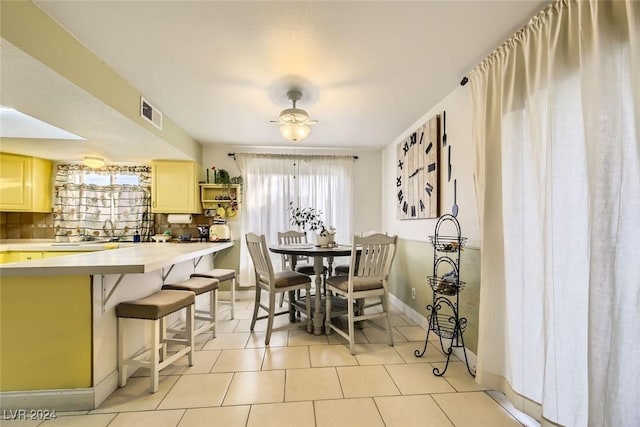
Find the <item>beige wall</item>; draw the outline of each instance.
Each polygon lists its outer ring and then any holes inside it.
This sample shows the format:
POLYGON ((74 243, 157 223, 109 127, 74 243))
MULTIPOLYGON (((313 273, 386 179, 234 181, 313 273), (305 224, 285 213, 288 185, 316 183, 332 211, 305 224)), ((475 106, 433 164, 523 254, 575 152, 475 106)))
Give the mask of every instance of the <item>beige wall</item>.
POLYGON ((469 85, 458 88, 433 107, 385 148, 382 154, 383 183, 382 206, 382 222, 386 230, 398 235, 402 239, 427 241, 427 237, 433 233, 437 219, 419 220, 397 220, 396 185, 395 175, 397 160, 396 145, 433 115, 446 111, 448 143, 452 148, 452 174, 451 181, 447 182, 447 155, 448 147, 440 147, 440 214, 451 213, 453 202, 453 181, 457 178, 457 203, 459 207, 458 219, 462 228, 463 235, 469 238, 471 247, 479 247, 480 235, 473 176, 474 162, 471 129, 471 97, 469 85))
POLYGON ((446 126, 448 145, 452 147, 452 173, 451 182, 447 181, 448 148, 440 146, 440 214, 450 213, 453 202, 453 181, 457 179, 457 203, 459 207, 459 214, 457 218, 460 222, 463 236, 468 237, 469 243, 461 255, 461 279, 467 283, 460 295, 460 316, 468 318, 468 327, 464 334, 466 347, 475 352, 477 348, 480 274, 480 255, 479 246, 480 236, 474 186, 473 171, 474 158, 471 134, 471 102, 470 87, 466 86, 457 88, 445 98, 429 110, 409 128, 386 147, 382 154, 383 181, 382 186, 382 230, 399 235, 399 244, 391 279, 392 294, 423 316, 427 315, 426 305, 431 303, 433 293, 427 282, 426 277, 432 275, 434 258, 433 249, 428 240, 428 236, 433 235, 437 219, 417 220, 397 220, 397 213, 395 175, 397 160, 397 144, 432 116, 446 111, 446 126), (411 299, 411 287, 416 287, 416 300, 411 299))

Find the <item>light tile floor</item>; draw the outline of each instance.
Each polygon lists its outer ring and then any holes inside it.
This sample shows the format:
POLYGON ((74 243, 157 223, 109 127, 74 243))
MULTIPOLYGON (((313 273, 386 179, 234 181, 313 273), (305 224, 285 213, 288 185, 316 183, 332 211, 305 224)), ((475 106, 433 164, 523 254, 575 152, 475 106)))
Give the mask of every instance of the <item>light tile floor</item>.
POLYGON ((201 335, 197 341, 199 351, 195 353, 194 366, 188 367, 186 357, 162 371, 158 393, 149 393, 148 373, 141 368, 129 380, 126 387, 117 390, 95 410, 87 412, 58 413, 58 419, 43 422, 1 421, 0 425, 113 427, 120 426, 151 427, 242 426, 392 427, 427 426, 523 426, 475 382, 462 362, 454 358, 443 378, 432 374, 433 367, 443 367, 445 358, 436 341, 430 342, 423 358, 416 358, 412 352, 423 347, 426 331, 397 311, 391 315, 395 346, 387 346, 385 335, 375 328, 365 327, 357 334, 356 356, 351 356, 345 341, 336 334, 316 336, 305 332, 303 323, 288 324, 288 316, 278 316, 274 324, 285 329, 273 333, 270 346, 264 346, 266 321, 259 321, 253 334, 249 330, 253 301, 241 299, 236 304, 236 320, 229 320, 228 306, 221 306, 216 338, 201 335))

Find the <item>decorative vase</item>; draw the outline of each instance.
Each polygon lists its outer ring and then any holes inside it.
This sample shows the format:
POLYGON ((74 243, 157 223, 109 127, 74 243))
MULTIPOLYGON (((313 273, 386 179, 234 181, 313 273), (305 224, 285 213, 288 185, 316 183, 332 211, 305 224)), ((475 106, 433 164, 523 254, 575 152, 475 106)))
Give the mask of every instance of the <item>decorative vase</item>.
POLYGON ((316 242, 318 246, 323 247, 331 247, 334 245, 335 241, 335 233, 328 233, 324 235, 318 234, 316 234, 316 242))

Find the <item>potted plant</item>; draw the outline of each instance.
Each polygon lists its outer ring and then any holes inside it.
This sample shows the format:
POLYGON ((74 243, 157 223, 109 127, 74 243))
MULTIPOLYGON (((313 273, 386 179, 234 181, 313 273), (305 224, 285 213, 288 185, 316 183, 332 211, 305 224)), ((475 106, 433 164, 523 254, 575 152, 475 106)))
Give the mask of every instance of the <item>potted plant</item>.
POLYGON ((295 226, 304 231, 310 230, 316 232, 316 241, 319 246, 329 246, 334 243, 335 229, 333 226, 325 227, 322 217, 322 212, 314 208, 308 207, 302 208, 293 206, 293 202, 290 202, 289 210, 290 212, 290 223, 295 226))

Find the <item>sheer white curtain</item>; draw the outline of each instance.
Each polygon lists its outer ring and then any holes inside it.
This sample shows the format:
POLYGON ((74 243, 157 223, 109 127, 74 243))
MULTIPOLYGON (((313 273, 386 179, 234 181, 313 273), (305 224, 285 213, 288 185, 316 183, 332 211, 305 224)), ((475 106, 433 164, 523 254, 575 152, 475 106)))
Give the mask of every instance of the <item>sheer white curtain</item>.
MULTIPOLYGON (((255 154, 236 153, 236 159, 242 173, 244 190, 243 199, 241 253, 240 258, 240 285, 245 286, 253 284, 254 280, 252 268, 243 235, 249 232, 266 235, 268 243, 276 243, 278 232, 295 228, 290 224, 288 207, 291 201, 295 206, 315 208, 323 212, 323 219, 326 226, 332 225, 337 228, 336 242, 348 242, 352 233, 352 189, 353 157, 339 156, 255 154)), ((314 242, 315 236, 308 235, 309 241, 314 242)))
POLYGON ((482 385, 506 391, 516 406, 539 419, 548 420, 568 426, 640 426, 640 374, 640 198, 640 1, 557 1, 474 70, 471 75, 474 110, 474 139, 476 150, 476 179, 482 238, 480 322, 477 368, 477 379, 482 385))

